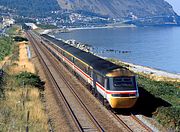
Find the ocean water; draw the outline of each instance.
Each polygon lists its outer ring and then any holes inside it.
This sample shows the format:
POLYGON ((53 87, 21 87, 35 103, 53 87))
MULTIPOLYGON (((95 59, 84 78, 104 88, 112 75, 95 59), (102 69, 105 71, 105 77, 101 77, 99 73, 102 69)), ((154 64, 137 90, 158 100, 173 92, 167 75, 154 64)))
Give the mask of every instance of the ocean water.
POLYGON ((76 30, 69 33, 59 33, 54 35, 58 38, 66 39, 74 39, 80 42, 82 42, 93 46, 93 51, 102 56, 105 57, 113 58, 132 63, 144 66, 146 66, 174 73, 180 73, 180 27, 137 27, 133 28, 122 28, 100 29, 96 29, 76 30))

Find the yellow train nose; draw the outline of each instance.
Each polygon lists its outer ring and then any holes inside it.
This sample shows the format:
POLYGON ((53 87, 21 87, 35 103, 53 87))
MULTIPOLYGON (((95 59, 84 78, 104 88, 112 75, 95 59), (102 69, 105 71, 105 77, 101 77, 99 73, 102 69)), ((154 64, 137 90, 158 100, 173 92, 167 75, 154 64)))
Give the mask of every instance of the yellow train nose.
POLYGON ((112 108, 130 108, 134 106, 137 100, 137 97, 119 97, 121 98, 117 97, 113 97, 111 96, 110 100, 110 104, 112 108))

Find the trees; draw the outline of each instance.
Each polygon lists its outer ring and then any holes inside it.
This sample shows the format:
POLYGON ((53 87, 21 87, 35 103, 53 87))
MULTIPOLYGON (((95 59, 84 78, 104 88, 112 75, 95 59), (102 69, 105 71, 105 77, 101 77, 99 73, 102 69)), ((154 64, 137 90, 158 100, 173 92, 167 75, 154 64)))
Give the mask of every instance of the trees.
POLYGON ((2 5, 11 9, 14 9, 16 13, 20 15, 20 16, 35 17, 46 17, 51 14, 51 11, 59 10, 60 8, 56 0, 1 0, 0 3, 0 5, 2 5))

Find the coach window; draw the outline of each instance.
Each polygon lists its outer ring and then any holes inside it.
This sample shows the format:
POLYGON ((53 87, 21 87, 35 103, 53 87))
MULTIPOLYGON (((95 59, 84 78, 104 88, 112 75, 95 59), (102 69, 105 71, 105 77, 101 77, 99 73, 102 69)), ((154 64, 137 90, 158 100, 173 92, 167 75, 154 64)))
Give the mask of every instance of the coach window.
POLYGON ((72 63, 72 59, 71 55, 67 54, 66 55, 67 59, 71 61, 72 63))
POLYGON ((106 86, 105 86, 107 90, 111 90, 110 89, 109 79, 107 78, 106 77, 105 82, 106 86))
POLYGON ((103 87, 104 85, 104 79, 101 75, 97 74, 97 80, 103 87))

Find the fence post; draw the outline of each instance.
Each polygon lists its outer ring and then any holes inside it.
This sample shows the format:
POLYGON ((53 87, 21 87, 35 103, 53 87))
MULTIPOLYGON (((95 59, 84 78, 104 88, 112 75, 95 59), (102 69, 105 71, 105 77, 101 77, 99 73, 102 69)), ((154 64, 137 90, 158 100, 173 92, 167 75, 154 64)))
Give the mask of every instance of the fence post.
POLYGON ((26 123, 26 132, 29 132, 29 125, 28 127, 29 123, 29 119, 30 111, 27 112, 26 123))

